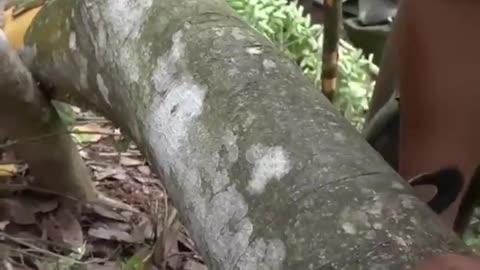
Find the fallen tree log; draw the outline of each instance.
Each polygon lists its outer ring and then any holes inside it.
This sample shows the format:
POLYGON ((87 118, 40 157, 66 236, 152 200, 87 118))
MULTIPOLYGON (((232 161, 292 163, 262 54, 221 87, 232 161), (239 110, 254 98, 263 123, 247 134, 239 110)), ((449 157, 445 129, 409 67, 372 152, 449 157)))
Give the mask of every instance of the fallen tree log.
POLYGON ((276 49, 272 44, 235 15, 223 0, 171 0, 167 1, 87 0, 52 0, 39 13, 26 38, 27 50, 31 52, 29 67, 44 89, 57 99, 97 111, 115 122, 134 139, 162 179, 185 224, 211 269, 404 269, 437 252, 455 251, 461 253, 470 252, 460 239, 446 229, 435 215, 413 195, 412 190, 335 110, 322 94, 303 76, 300 69, 276 49))

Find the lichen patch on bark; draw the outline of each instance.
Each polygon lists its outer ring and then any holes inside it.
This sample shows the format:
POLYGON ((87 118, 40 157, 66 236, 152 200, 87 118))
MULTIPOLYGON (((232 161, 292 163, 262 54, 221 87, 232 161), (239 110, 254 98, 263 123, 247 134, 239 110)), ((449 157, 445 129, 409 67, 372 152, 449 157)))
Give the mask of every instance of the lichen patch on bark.
POLYGON ((255 144, 246 151, 246 158, 248 162, 254 165, 251 175, 251 178, 248 183, 247 191, 251 194, 255 194, 257 195, 263 193, 267 184, 274 179, 279 180, 290 171, 291 167, 289 156, 282 146, 266 147, 260 144, 255 144))
POLYGON ((272 270, 283 269, 282 265, 286 257, 286 248, 285 244, 281 240, 275 239, 266 241, 260 238, 255 240, 246 251, 236 266, 240 269, 267 269, 272 270))
POLYGON ((264 59, 263 62, 263 67, 266 69, 271 69, 276 68, 276 66, 275 62, 269 59, 264 59))
POLYGON ((111 105, 109 98, 110 91, 105 84, 103 79, 101 75, 99 74, 96 75, 97 85, 99 90, 104 99, 104 100, 107 104, 111 105))
POLYGON ((71 32, 69 36, 69 49, 72 50, 76 50, 77 46, 76 41, 77 43, 76 39, 76 35, 75 32, 71 32))
POLYGON ((233 163, 237 161, 239 156, 239 148, 237 144, 236 145, 238 137, 232 132, 233 131, 227 130, 225 135, 223 136, 224 144, 227 150, 228 158, 229 163, 233 163))
POLYGON ((152 75, 152 80, 156 90, 153 103, 151 107, 153 110, 148 120, 152 127, 152 130, 164 135, 166 142, 164 145, 166 153, 161 154, 172 157, 172 162, 175 162, 174 157, 178 156, 182 145, 187 138, 190 125, 202 112, 204 99, 208 89, 195 82, 191 76, 187 73, 178 74, 176 64, 184 56, 185 45, 181 42, 182 32, 180 31, 173 35, 173 43, 170 51, 159 58, 156 66, 152 75))
MULTIPOLYGON (((208 245, 206 249, 213 258, 230 262, 226 265, 241 265, 240 269, 258 269, 257 265, 262 265, 263 269, 280 269, 286 256, 286 245, 280 239, 265 239, 253 236, 255 223, 249 218, 249 204, 237 185, 239 180, 231 178, 228 169, 240 160, 242 153, 234 127, 217 130, 211 127, 208 119, 211 113, 215 114, 215 110, 205 110, 210 105, 206 99, 209 88, 197 81, 189 71, 189 66, 184 63, 186 47, 183 38, 183 29, 173 34, 171 47, 167 52, 158 58, 156 66, 152 74, 152 84, 155 90, 150 110, 146 115, 146 131, 149 143, 158 163, 156 167, 164 168, 165 176, 175 177, 176 181, 166 183, 171 192, 182 192, 184 200, 181 204, 190 209, 191 226, 195 227, 197 245, 208 245), (217 241, 204 241, 213 238, 217 241)), ((271 179, 280 179, 289 172, 291 166, 288 154, 282 146, 268 147, 256 144, 247 155, 253 166, 252 176, 254 193, 265 186, 271 179)), ((250 126, 256 117, 252 114, 244 125, 250 126)))
POLYGON ((248 53, 252 55, 257 55, 262 53, 264 51, 259 47, 249 47, 251 48, 247 48, 246 51, 248 53))
POLYGON ((103 9, 105 20, 110 23, 119 26, 114 28, 114 33, 118 39, 124 40, 128 38, 131 38, 132 34, 139 33, 146 17, 145 14, 152 7, 153 0, 132 1, 130 0, 104 0, 104 7, 108 7, 108 8, 103 9))

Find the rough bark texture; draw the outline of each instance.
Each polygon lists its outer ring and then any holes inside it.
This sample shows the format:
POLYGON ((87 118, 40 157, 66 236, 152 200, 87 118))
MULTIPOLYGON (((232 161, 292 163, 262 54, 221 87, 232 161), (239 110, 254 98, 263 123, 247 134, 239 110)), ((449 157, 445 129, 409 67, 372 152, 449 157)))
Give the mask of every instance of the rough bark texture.
POLYGON ((25 161, 35 177, 34 185, 43 188, 82 200, 89 200, 95 198, 95 194, 88 170, 79 154, 77 149, 70 136, 54 108, 48 100, 38 89, 30 73, 15 52, 10 46, 2 30, 0 28, 0 125, 4 134, 16 142, 12 147, 17 156, 25 161))
POLYGON ((447 251, 468 252, 463 243, 451 232, 445 229, 435 215, 413 195, 412 190, 335 110, 325 97, 303 76, 299 68, 275 49, 272 44, 234 15, 222 0, 102 0, 58 0, 50 2, 39 14, 27 40, 34 56, 31 68, 42 83, 49 83, 55 97, 100 111, 130 133, 161 177, 182 218, 211 269, 403 269, 434 253, 447 251))

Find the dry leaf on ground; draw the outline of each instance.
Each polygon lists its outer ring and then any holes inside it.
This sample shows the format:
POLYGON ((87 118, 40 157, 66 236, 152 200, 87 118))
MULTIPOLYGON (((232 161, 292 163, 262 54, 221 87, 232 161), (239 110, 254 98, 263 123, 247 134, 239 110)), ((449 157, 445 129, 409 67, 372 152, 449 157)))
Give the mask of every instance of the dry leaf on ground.
POLYGON ((143 162, 137 159, 130 158, 125 156, 122 156, 120 160, 120 164, 123 166, 131 167, 132 166, 139 166, 143 164, 143 162))
POLYGON ((81 247, 83 243, 83 232, 80 223, 71 210, 66 207, 61 207, 56 211, 55 215, 50 215, 49 218, 45 219, 43 224, 48 236, 51 240, 55 242, 67 244, 75 248, 81 247))

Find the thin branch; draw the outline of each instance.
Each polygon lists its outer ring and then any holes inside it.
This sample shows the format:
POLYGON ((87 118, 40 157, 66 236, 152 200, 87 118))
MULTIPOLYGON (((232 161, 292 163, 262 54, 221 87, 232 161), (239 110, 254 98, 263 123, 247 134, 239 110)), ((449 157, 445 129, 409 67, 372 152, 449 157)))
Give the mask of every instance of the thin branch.
POLYGON ((0 149, 3 149, 11 147, 15 145, 20 144, 38 141, 40 141, 49 137, 50 137, 66 133, 73 134, 89 134, 98 135, 115 136, 119 134, 107 132, 89 131, 82 131, 68 130, 66 131, 54 132, 46 134, 39 136, 28 138, 23 139, 19 139, 2 144, 0 144, 0 149))
POLYGON ((338 48, 342 18, 342 0, 324 0, 324 25, 323 42, 321 83, 323 94, 330 100, 332 100, 335 94, 337 85, 337 65, 339 56, 338 53, 338 48))

